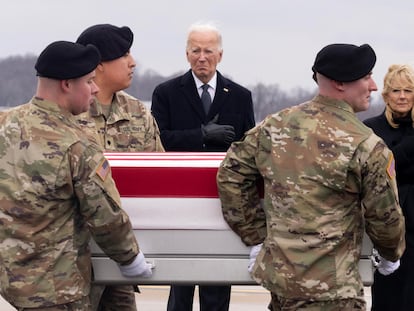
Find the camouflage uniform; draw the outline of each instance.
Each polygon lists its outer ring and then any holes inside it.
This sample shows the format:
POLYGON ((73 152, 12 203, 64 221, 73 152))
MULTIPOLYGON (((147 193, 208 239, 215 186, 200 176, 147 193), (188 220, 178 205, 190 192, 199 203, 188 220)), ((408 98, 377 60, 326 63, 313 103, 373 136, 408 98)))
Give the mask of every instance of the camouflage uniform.
MULTIPOLYGON (((118 91, 115 95, 110 107, 109 115, 106 117, 102 106, 99 102, 95 101, 88 112, 82 114, 77 117, 81 125, 86 128, 94 135, 97 135, 97 139, 99 143, 106 151, 123 152, 164 152, 157 123, 150 112, 142 102, 123 91, 118 91)), ((135 297, 134 291, 139 291, 137 287, 125 285, 110 286, 100 285, 92 285, 91 299, 93 308, 100 311, 107 310, 136 310, 135 297)))
POLYGON ((219 169, 217 179, 224 217, 230 226, 248 246, 264 242, 252 272, 253 279, 268 289, 286 305, 295 305, 295 301, 335 302, 339 305, 341 300, 353 299, 365 308, 362 283, 358 268, 364 228, 381 255, 388 260, 395 261, 400 257, 405 247, 404 232, 404 220, 398 202, 392 154, 380 138, 358 120, 351 107, 346 102, 334 100, 318 95, 312 101, 293 107, 267 117, 263 122, 247 133, 244 141, 233 143, 219 169), (264 199, 262 209, 255 181, 260 177, 264 179, 264 199))
POLYGON ((34 98, 29 103, 10 110, 0 125, 0 273, 1 295, 15 307, 26 308, 43 308, 55 305, 72 303, 84 299, 89 294, 91 278, 91 262, 89 244, 91 236, 109 257, 122 264, 129 264, 139 252, 138 244, 134 236, 128 216, 120 207, 120 197, 113 180, 108 162, 103 155, 101 147, 87 139, 71 114, 62 110, 54 103, 34 98))
POLYGON ((116 93, 112 102, 109 115, 107 121, 103 113, 102 107, 99 103, 95 102, 92 106, 89 111, 78 116, 81 124, 87 127, 93 132, 98 134, 98 141, 103 146, 106 151, 129 152, 163 152, 164 150, 160 139, 158 125, 150 112, 143 103, 123 91, 116 93))

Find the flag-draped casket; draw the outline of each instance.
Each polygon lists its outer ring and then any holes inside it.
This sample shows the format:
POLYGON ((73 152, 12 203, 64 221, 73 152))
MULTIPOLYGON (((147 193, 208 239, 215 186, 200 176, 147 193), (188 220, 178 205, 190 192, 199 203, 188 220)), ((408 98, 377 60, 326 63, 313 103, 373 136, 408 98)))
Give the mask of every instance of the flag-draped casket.
MULTIPOLYGON (((216 183, 216 172, 226 153, 167 153, 107 153, 113 176, 121 196, 122 205, 129 216, 140 246, 147 259, 155 265, 152 278, 124 278, 120 273, 115 263, 105 256, 96 244, 92 243, 92 247, 95 282, 99 283, 176 284, 193 283, 197 284, 220 283, 243 284, 255 284, 247 271, 250 248, 244 245, 236 234, 232 232, 223 218, 216 183)), ((371 245, 366 238, 363 249, 363 257, 360 262, 360 271, 365 284, 372 283, 372 266, 369 257, 371 250, 371 245)))

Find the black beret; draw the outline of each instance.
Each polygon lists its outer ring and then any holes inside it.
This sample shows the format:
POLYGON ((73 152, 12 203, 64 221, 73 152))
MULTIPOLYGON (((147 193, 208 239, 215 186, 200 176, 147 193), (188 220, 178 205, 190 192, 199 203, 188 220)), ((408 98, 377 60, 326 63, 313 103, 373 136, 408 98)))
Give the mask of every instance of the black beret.
POLYGON ((376 62, 376 55, 373 49, 367 43, 360 46, 349 44, 332 44, 325 47, 317 54, 312 70, 314 73, 314 80, 316 71, 317 72, 333 80, 340 82, 349 82, 357 80, 365 76, 370 73, 376 62))
POLYGON ((92 72, 96 68, 100 61, 100 55, 98 49, 92 45, 85 46, 80 44, 66 41, 57 41, 50 44, 42 51, 37 60, 35 66, 38 76, 61 80, 78 78, 92 72))
POLYGON ((130 28, 126 26, 120 27, 115 26, 110 24, 99 24, 90 27, 83 31, 78 38, 76 42, 84 45, 91 44, 95 45, 101 53, 102 61, 108 61, 116 59, 126 54, 132 45, 133 41, 133 34, 130 28))

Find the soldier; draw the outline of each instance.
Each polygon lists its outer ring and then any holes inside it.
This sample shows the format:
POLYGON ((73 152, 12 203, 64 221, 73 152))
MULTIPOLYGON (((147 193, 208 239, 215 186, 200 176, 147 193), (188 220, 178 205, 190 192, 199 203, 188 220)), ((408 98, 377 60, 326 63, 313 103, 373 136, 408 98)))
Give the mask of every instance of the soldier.
MULTIPOLYGON (((133 41, 133 33, 128 26, 120 27, 109 24, 98 24, 85 29, 76 40, 83 45, 92 44, 97 47, 101 55, 101 62, 97 67, 95 81, 99 88, 96 98, 88 112, 81 114, 78 118, 82 126, 95 134, 99 143, 106 151, 131 152, 163 152, 158 126, 152 115, 142 102, 123 91, 130 86, 136 64, 130 51, 133 41)), ((91 292, 91 301, 94 310, 113 310, 118 309, 134 311, 136 307, 134 289, 139 292, 138 286, 120 285, 93 285, 91 292)))
POLYGON ((133 41, 133 33, 128 26, 119 27, 109 24, 98 24, 88 28, 81 33, 76 42, 84 45, 91 44, 96 46, 101 54, 101 62, 97 65, 95 82, 100 89, 88 113, 79 116, 83 123, 92 128, 93 131, 98 133, 98 141, 106 151, 133 152, 164 152, 157 124, 151 113, 142 102, 123 91, 130 86, 136 64, 130 51, 133 41))
POLYGON ((268 116, 264 121, 247 133, 244 141, 233 143, 219 169, 217 179, 224 217, 230 226, 241 238, 245 244, 252 246, 250 264, 248 269, 254 279, 271 292, 270 310, 366 310, 363 287, 359 273, 358 264, 361 252, 364 228, 381 256, 380 268, 391 272, 398 268, 399 259, 405 248, 404 231, 404 219, 398 201, 395 177, 393 155, 381 139, 359 121, 355 113, 368 109, 370 94, 378 89, 371 75, 377 58, 370 45, 333 44, 325 47, 318 53, 313 68, 313 76, 319 87, 319 94, 309 101, 268 116), (257 178, 264 178, 264 196, 262 209, 256 185, 257 178))
POLYGON ((87 111, 98 89, 94 81, 96 67, 100 60, 99 51, 92 45, 85 46, 67 41, 57 41, 48 45, 38 58, 35 67, 38 77, 36 94, 29 103, 9 110, 4 117, 0 126, 0 222, 0 249, 1 295, 18 310, 90 310, 89 294, 91 279, 91 257, 89 246, 91 236, 108 256, 117 262, 124 276, 151 276, 151 265, 147 264, 134 236, 129 219, 120 206, 120 198, 111 175, 111 170, 100 146, 86 137, 73 116, 87 111))

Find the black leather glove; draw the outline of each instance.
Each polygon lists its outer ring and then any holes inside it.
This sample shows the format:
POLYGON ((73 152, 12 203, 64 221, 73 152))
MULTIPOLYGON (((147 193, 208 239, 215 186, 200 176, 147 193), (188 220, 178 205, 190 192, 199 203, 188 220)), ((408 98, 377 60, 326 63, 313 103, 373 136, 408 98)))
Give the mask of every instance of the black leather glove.
POLYGON ((201 128, 203 135, 203 139, 204 143, 209 144, 207 143, 221 144, 230 145, 233 141, 235 137, 235 134, 234 127, 230 125, 222 125, 214 123, 209 123, 206 125, 202 125, 201 128))

